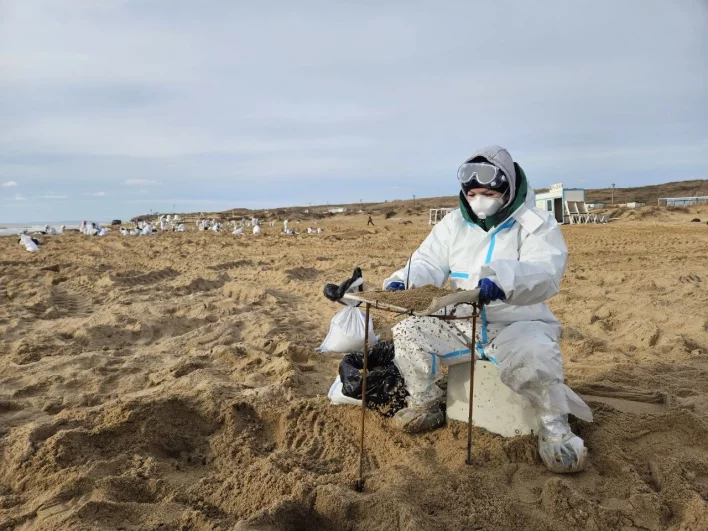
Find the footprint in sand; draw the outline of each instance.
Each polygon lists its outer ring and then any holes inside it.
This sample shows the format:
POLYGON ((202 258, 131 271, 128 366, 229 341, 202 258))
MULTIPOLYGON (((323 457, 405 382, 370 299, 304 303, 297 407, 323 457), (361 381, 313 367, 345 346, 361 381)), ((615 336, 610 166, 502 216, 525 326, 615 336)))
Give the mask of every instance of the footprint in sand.
POLYGON ((125 286, 132 286, 156 283, 173 279, 181 274, 171 268, 161 269, 162 270, 152 271, 144 274, 133 271, 121 272, 115 274, 109 273, 109 277, 111 281, 118 285, 125 286))
POLYGON ((60 286, 55 286, 51 288, 51 298, 54 305, 58 311, 72 317, 79 316, 86 316, 93 312, 93 306, 90 299, 82 295, 70 291, 60 286))

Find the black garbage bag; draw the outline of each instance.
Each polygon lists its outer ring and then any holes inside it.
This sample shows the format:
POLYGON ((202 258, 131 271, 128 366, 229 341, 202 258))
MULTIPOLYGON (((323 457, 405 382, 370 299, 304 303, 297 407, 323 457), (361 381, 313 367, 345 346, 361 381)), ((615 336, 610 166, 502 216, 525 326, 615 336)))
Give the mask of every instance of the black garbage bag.
MULTIPOLYGON (((405 399, 408 394, 406 390, 403 378, 393 362, 394 356, 394 347, 393 340, 379 342, 369 351, 366 396, 367 407, 378 410, 381 414, 388 417, 393 415, 405 406, 405 399)), ((364 363, 363 352, 349 353, 342 359, 339 369, 339 373, 342 384, 342 393, 346 396, 357 399, 362 399, 362 374, 364 363)))
MULTIPOLYGON (((324 294, 326 298, 334 302, 340 301, 344 295, 350 288, 354 282, 362 278, 362 272, 360 268, 356 267, 351 278, 338 285, 329 283, 324 286, 324 294)), ((362 291, 362 285, 359 286, 359 291, 362 291)))

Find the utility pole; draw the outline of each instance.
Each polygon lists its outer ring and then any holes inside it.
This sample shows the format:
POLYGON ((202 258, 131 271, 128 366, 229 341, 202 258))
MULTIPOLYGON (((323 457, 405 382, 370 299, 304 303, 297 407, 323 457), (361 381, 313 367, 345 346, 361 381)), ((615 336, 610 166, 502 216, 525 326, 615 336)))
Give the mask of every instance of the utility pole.
POLYGON ((416 196, 414 193, 413 197, 414 203, 413 207, 414 206, 415 209, 416 203, 416 196))
POLYGON ((615 183, 612 183, 612 204, 614 207, 614 195, 615 183))

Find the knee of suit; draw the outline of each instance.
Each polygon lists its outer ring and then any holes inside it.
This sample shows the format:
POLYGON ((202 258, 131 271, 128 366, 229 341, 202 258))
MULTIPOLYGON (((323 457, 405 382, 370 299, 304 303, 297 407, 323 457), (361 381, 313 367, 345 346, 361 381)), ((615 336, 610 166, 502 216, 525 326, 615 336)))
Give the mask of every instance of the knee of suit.
POLYGON ((415 342, 403 340, 398 340, 393 342, 395 349, 394 362, 405 378, 407 375, 417 375, 431 378, 440 372, 438 366, 439 364, 437 358, 432 354, 424 352, 415 342))
POLYGON ((506 384, 517 390, 533 382, 542 382, 549 385, 563 381, 563 373, 562 360, 559 346, 555 339, 555 334, 552 328, 544 323, 524 322, 511 324, 499 333, 492 343, 495 353, 495 357, 500 366, 501 378, 506 384))

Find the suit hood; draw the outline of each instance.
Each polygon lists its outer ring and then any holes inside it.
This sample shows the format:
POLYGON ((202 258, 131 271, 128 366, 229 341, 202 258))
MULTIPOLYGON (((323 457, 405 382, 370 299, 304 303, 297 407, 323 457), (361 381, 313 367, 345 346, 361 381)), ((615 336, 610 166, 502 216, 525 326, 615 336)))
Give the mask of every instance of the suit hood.
POLYGON ((501 170, 509 179, 509 197, 504 207, 513 204, 516 197, 517 187, 517 175, 512 157, 507 150, 500 146, 496 145, 492 145, 480 149, 475 152, 466 159, 465 163, 471 162, 475 159, 481 157, 501 170))

